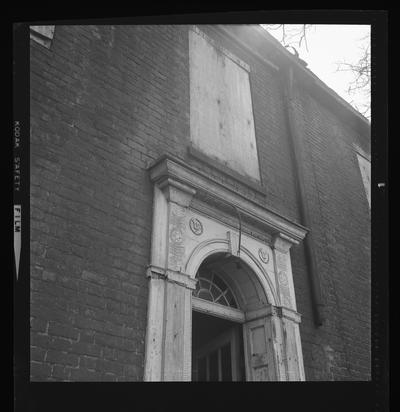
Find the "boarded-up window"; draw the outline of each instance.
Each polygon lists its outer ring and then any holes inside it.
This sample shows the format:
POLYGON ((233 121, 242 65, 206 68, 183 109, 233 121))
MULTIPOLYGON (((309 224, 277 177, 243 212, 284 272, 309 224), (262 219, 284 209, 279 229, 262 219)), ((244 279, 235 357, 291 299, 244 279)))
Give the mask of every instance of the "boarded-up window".
POLYGON ((365 189, 367 198, 369 203, 370 208, 371 206, 371 178, 370 180, 371 168, 370 161, 358 154, 357 155, 358 161, 361 173, 361 174, 365 189))
POLYGON ((195 27, 189 34, 190 56, 190 119, 191 139, 193 147, 207 155, 217 159, 241 174, 259 180, 260 176, 250 89, 249 72, 249 66, 234 56, 226 50, 219 47, 195 27))

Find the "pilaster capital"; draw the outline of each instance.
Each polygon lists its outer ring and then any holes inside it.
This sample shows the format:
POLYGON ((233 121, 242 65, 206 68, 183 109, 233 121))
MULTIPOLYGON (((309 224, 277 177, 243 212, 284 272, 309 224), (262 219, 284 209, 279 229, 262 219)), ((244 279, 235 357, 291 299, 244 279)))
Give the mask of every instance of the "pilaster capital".
POLYGON ((263 318, 271 317, 275 316, 279 316, 279 307, 277 307, 273 305, 269 305, 258 309, 246 312, 245 316, 247 321, 263 318))
POLYGON ((167 178, 157 182, 157 186, 161 189, 165 196, 168 202, 172 202, 184 207, 189 207, 193 197, 196 193, 196 190, 189 186, 167 177, 167 178))
POLYGON ((282 233, 278 233, 280 234, 275 235, 272 240, 272 244, 275 249, 283 253, 288 253, 293 244, 298 244, 300 243, 296 240, 282 233))
POLYGON ((182 272, 175 271, 168 269, 163 268, 153 265, 149 265, 147 269, 147 276, 151 279, 162 279, 169 282, 174 283, 192 290, 196 289, 197 280, 182 272))
POLYGON ((166 277, 169 282, 175 283, 188 289, 195 290, 196 288, 197 280, 182 272, 173 271, 171 270, 167 270, 166 277))
POLYGON ((288 308, 280 306, 269 305, 263 308, 250 311, 245 314, 246 321, 255 320, 255 319, 273 317, 279 318, 283 318, 287 319, 296 323, 301 323, 301 315, 297 312, 288 308))
POLYGON ((155 265, 149 265, 148 267, 147 265, 146 276, 150 279, 165 279, 166 275, 166 270, 163 268, 159 267, 155 265))
POLYGON ((297 312, 291 309, 284 307, 277 307, 277 312, 279 317, 287 319, 296 323, 301 323, 301 315, 297 312))

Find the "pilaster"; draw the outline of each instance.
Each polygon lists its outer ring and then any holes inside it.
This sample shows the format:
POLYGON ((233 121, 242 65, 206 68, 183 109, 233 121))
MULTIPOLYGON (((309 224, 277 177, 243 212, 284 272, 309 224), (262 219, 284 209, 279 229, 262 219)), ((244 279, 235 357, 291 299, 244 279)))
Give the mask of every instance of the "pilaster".
POLYGON ((145 381, 191 381, 191 296, 196 284, 196 280, 181 271, 184 264, 186 236, 185 220, 188 208, 195 193, 194 189, 171 178, 164 177, 157 180, 154 190, 154 202, 152 246, 151 263, 148 268, 147 275, 149 279, 148 319, 146 341, 145 381))
POLYGON ((273 249, 275 268, 276 283, 282 307, 285 307, 296 311, 296 303, 291 264, 290 249, 293 244, 297 244, 298 242, 291 238, 282 234, 278 234, 273 239, 273 249))

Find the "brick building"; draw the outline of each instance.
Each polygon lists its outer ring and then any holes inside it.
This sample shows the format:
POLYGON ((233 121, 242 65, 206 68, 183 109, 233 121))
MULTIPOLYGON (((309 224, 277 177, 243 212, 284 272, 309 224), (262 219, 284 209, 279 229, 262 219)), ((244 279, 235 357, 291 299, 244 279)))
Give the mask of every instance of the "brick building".
POLYGON ((185 25, 32 26, 30 53, 31 299, 31 355, 30 372, 32 381, 253 380, 370 380, 370 123, 324 84, 307 67, 259 26, 193 26, 185 25))

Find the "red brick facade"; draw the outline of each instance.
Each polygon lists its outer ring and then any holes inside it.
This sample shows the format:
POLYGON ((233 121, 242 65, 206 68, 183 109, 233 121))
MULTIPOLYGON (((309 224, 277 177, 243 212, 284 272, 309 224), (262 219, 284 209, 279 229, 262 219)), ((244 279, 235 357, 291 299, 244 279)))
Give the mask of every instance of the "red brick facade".
MULTIPOLYGON (((258 28, 247 28, 247 36, 233 38, 212 27, 201 27, 209 36, 249 65, 256 137, 264 195, 243 182, 189 154, 190 139, 188 26, 56 26, 50 49, 31 39, 31 115, 30 119, 31 181, 31 380, 88 380, 139 381, 143 379, 148 288, 145 272, 150 256, 153 193, 147 167, 163 154, 172 154, 259 203, 266 204, 280 214, 300 223, 299 202, 285 111, 285 102, 280 72, 272 67, 281 65, 278 46, 265 45, 271 66, 242 44, 253 42, 261 50, 265 41, 258 28)), ((314 248, 325 305, 326 321, 320 328, 314 325, 308 276, 303 244, 292 249, 292 265, 298 311, 303 317, 300 327, 306 380, 370 380, 370 212, 356 155, 356 146, 370 154, 370 138, 367 124, 318 84, 309 87, 298 81, 295 85, 295 118, 306 159, 303 163, 307 201, 311 213, 314 248)))

